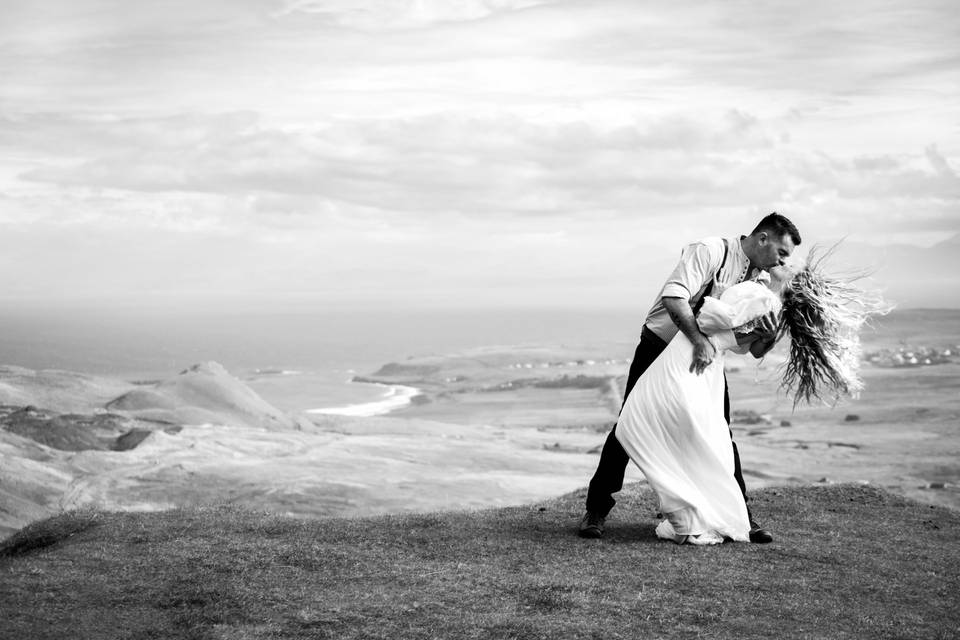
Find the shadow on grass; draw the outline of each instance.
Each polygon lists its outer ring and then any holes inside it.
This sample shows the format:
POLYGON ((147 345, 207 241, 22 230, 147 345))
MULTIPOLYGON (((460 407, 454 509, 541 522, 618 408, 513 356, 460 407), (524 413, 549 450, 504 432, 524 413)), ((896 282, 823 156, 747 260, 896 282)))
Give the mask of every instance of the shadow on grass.
POLYGON ((31 552, 52 546, 79 533, 97 527, 101 517, 97 512, 90 510, 79 510, 66 513, 34 523, 17 532, 9 538, 0 543, 0 558, 7 558, 26 555, 31 552))
POLYGON ((656 523, 624 523, 607 528, 603 540, 609 544, 664 544, 667 542, 657 537, 655 533, 655 529, 656 523))
MULTIPOLYGON (((501 519, 504 530, 509 529, 511 538, 540 542, 551 541, 558 542, 575 541, 582 544, 630 545, 656 543, 661 544, 665 542, 656 536, 655 530, 658 520, 647 516, 645 505, 633 508, 621 508, 615 519, 608 519, 603 537, 599 539, 585 539, 579 537, 579 527, 581 514, 552 508, 548 509, 542 508, 531 516, 530 512, 518 507, 515 513, 501 519)), ((499 512, 504 515, 511 512, 504 509, 499 512)))

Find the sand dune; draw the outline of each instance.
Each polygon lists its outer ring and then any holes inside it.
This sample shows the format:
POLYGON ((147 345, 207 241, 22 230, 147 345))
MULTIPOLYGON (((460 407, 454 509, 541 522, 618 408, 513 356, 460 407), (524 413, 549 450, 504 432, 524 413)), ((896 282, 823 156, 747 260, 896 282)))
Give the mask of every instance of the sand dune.
POLYGON ((106 409, 145 419, 165 421, 177 424, 204 424, 208 423, 266 427, 271 428, 295 428, 301 424, 297 419, 285 414, 269 404, 242 382, 232 376, 219 364, 214 361, 195 365, 177 376, 153 385, 138 387, 105 404, 106 409))

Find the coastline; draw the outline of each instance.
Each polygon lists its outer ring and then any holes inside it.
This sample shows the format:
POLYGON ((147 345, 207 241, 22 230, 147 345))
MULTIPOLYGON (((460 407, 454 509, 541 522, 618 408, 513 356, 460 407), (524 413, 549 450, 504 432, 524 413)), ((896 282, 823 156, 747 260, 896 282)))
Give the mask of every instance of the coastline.
POLYGON ((371 417, 385 415, 408 406, 412 403, 413 398, 422 394, 418 388, 406 385, 364 381, 351 380, 349 384, 362 384, 380 387, 385 390, 380 399, 370 402, 351 404, 340 406, 309 409, 303 412, 310 415, 329 415, 359 417, 371 417))
MULTIPOLYGON (((0 436, 0 450, 12 463, 0 473, 0 501, 13 505, 13 515, 0 525, 13 528, 60 507, 66 491, 76 503, 138 509, 147 504, 206 504, 224 500, 303 516, 350 515, 515 504, 584 487, 619 410, 629 347, 612 342, 605 345, 535 344, 476 348, 392 360, 380 365, 316 369, 286 362, 246 369, 238 378, 223 367, 195 367, 151 382, 122 380, 60 370, 29 370, 14 366, 0 367, 0 396, 6 409, 0 436)), ((862 370, 867 385, 860 398, 833 405, 794 406, 777 388, 782 349, 764 360, 730 358, 727 372, 734 412, 734 430, 750 490, 773 485, 870 483, 922 501, 960 509, 960 467, 957 462, 960 373, 960 337, 954 315, 924 324, 915 317, 870 334, 862 370)), ((643 476, 628 467, 628 483, 643 476)))
MULTIPOLYGON (((343 401, 284 416, 287 406, 272 403, 215 363, 194 367, 148 387, 77 373, 4 368, 6 414, 0 434, 0 450, 13 462, 0 475, 0 498, 17 508, 0 526, 9 531, 64 505, 140 509, 147 505, 199 505, 227 501, 306 517, 423 511, 515 504, 576 490, 587 483, 620 405, 625 364, 608 350, 530 345, 469 350, 384 364, 371 378, 339 378, 339 385, 356 387, 343 401)), ((731 358, 728 378, 734 405, 734 430, 750 490, 776 485, 868 483, 929 503, 960 509, 960 471, 954 453, 960 439, 955 416, 960 415, 960 360, 907 368, 864 362, 866 388, 861 398, 840 405, 796 407, 776 390, 779 354, 759 362, 731 358)), ((279 369, 259 375, 259 386, 273 380, 295 385, 296 397, 317 392, 316 384, 338 376, 282 375, 279 369)), ((631 465, 626 482, 644 479, 631 465)))

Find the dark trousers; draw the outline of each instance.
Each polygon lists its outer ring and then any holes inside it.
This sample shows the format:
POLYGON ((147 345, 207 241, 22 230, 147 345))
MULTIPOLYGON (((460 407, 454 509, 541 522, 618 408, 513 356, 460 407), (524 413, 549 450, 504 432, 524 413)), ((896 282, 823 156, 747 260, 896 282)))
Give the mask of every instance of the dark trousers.
MULTIPOLYGON (((615 424, 604 444, 596 472, 590 482, 586 502, 586 509, 606 517, 616 502, 611 495, 622 489, 626 467, 629 462, 629 457, 615 436, 615 424)), ((624 403, 639 378, 664 350, 668 344, 644 325, 641 337, 628 373, 628 377, 624 393, 624 403)), ((739 453, 731 433, 735 465, 734 476, 744 496, 747 501, 745 484, 742 475, 739 453)), ((724 375, 724 418, 729 426, 730 420, 729 393, 724 375)))

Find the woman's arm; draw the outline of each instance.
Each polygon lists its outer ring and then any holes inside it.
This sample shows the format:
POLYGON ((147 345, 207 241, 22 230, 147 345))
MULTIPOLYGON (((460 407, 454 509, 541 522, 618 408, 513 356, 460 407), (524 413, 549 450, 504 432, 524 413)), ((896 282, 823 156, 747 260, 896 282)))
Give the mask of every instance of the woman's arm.
POLYGON ((772 349, 776 342, 776 333, 771 334, 758 326, 757 328, 747 333, 734 333, 738 348, 737 353, 745 353, 742 347, 747 347, 752 356, 758 359, 761 358, 772 349))
POLYGON ((756 340, 750 345, 750 353, 756 358, 761 358, 773 348, 777 340, 779 318, 776 313, 770 312, 761 318, 757 326, 752 333, 756 336, 756 340))
POLYGON ((736 333, 732 331, 728 332, 733 335, 735 340, 723 340, 720 334, 716 334, 713 338, 718 340, 721 346, 739 354, 744 354, 748 352, 756 358, 761 358, 770 348, 769 344, 765 342, 753 331, 746 333, 736 333))
POLYGON ((776 342, 775 337, 771 340, 766 340, 757 335, 751 344, 749 350, 752 356, 757 359, 761 358, 772 349, 776 342))
POLYGON ((748 333, 735 333, 738 347, 749 345, 749 352, 757 359, 761 358, 769 352, 776 343, 777 334, 775 330, 771 332, 768 327, 761 324, 748 333))

